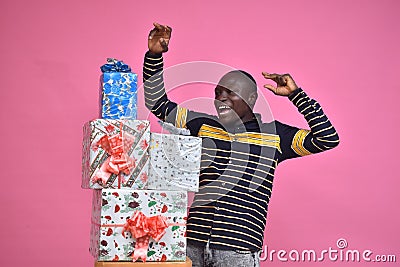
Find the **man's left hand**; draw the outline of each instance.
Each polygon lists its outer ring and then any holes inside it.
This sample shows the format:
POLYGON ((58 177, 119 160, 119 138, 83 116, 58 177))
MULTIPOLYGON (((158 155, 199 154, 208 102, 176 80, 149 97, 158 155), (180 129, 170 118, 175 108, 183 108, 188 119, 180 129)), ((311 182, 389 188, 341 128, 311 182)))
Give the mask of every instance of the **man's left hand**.
POLYGON ((265 79, 268 79, 273 81, 278 85, 274 86, 270 84, 265 84, 264 87, 265 88, 269 89, 271 91, 276 95, 284 96, 288 96, 298 88, 298 87, 293 79, 290 75, 291 74, 275 74, 277 73, 271 74, 266 72, 262 72, 263 75, 265 79))

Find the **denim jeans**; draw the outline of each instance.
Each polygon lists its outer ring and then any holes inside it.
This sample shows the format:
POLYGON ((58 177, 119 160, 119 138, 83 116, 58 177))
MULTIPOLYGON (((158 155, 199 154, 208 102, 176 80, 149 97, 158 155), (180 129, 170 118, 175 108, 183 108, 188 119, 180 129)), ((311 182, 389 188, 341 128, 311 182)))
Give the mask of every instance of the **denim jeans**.
POLYGON ((192 267, 259 267, 259 256, 260 252, 243 251, 235 250, 227 250, 209 249, 209 243, 205 246, 196 246, 188 242, 187 247, 187 255, 192 261, 192 267))

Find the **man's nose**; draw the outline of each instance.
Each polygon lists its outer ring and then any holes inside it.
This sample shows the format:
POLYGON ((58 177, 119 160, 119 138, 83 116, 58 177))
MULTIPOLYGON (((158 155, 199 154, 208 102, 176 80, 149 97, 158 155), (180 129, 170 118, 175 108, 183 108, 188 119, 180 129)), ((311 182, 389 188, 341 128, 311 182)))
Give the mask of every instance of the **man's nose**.
POLYGON ((217 100, 222 101, 226 100, 227 99, 227 95, 228 95, 226 91, 223 90, 223 92, 222 90, 216 98, 217 100))

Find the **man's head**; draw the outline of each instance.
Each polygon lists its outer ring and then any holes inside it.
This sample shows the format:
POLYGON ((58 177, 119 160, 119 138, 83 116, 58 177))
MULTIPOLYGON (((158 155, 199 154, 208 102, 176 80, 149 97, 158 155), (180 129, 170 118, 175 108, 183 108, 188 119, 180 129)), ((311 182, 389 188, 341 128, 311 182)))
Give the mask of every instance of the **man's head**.
POLYGON ((233 125, 242 123, 250 120, 254 118, 253 110, 257 97, 257 86, 253 77, 247 72, 240 70, 235 70, 229 72, 222 77, 215 89, 215 99, 214 104, 218 113, 219 118, 222 123, 228 125, 233 125))

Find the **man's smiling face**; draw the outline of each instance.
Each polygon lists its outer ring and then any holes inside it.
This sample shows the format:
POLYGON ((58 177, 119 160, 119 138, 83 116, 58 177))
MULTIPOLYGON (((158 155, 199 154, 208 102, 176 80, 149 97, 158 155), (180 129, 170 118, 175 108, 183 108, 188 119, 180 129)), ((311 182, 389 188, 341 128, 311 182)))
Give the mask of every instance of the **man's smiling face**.
POLYGON ((214 104, 218 114, 218 116, 222 124, 229 126, 240 124, 253 119, 254 115, 252 110, 257 98, 256 86, 252 80, 239 71, 234 71, 228 73, 222 77, 215 89, 215 97, 214 104))

